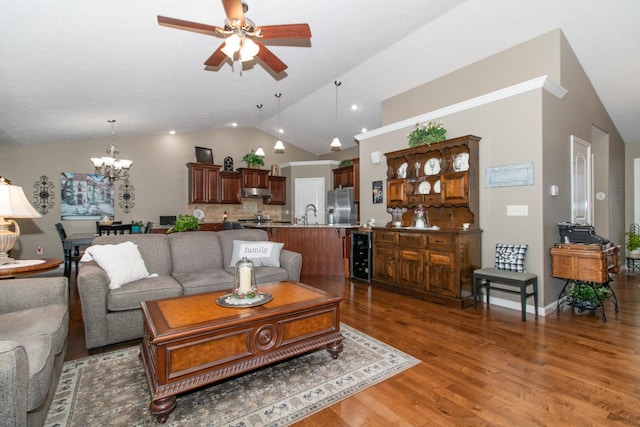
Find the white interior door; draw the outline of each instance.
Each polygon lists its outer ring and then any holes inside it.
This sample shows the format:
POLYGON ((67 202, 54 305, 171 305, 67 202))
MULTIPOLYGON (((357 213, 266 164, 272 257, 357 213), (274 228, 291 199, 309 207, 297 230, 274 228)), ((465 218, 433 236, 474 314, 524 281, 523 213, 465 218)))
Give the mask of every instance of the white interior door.
POLYGON ((571 210, 572 223, 587 224, 593 224, 593 181, 591 145, 590 143, 571 134, 571 210))
POLYGON ((313 204, 317 210, 317 219, 310 210, 309 217, 309 224, 325 224, 325 201, 326 197, 325 190, 325 177, 316 177, 314 178, 295 178, 295 217, 302 218, 305 214, 305 207, 309 204, 313 204))

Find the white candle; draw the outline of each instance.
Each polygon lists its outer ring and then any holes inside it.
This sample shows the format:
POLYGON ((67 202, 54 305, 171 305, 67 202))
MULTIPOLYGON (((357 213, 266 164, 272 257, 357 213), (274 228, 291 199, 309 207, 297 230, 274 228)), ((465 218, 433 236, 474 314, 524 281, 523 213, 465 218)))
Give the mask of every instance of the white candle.
POLYGON ((245 294, 249 293, 251 290, 251 268, 247 267, 239 267, 239 292, 245 294))

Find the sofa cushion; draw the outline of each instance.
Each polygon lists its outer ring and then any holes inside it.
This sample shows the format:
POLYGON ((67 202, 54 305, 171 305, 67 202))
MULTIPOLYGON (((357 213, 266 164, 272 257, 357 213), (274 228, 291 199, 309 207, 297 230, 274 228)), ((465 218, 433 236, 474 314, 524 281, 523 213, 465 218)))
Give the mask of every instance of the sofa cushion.
POLYGON ((258 285, 262 284, 269 283, 284 281, 288 281, 288 272, 284 268, 274 267, 260 267, 255 269, 256 281, 258 285))
POLYGON ((184 295, 189 295, 207 292, 224 291, 226 290, 231 291, 234 286, 234 275, 227 272, 224 269, 220 268, 218 270, 207 272, 198 272, 176 273, 173 275, 180 283, 184 290, 184 295))
POLYGON ((106 272, 109 278, 109 289, 117 289, 127 283, 141 279, 149 276, 145 263, 135 243, 129 241, 116 244, 94 245, 87 248, 81 261, 85 262, 89 262, 93 260, 106 272))
POLYGON ((168 236, 164 234, 126 234, 122 235, 108 235, 96 237, 93 241, 93 245, 116 244, 130 241, 136 244, 141 255, 144 261, 148 272, 152 274, 156 273, 161 276, 167 276, 171 274, 171 253, 169 243, 168 236))
POLYGON ((235 263, 233 267, 230 266, 233 254, 233 240, 254 241, 268 241, 268 236, 266 231, 258 229, 237 229, 235 230, 225 230, 217 232, 218 237, 222 248, 223 262, 224 269, 231 274, 235 274, 235 263))
POLYGON ((179 283, 171 276, 157 276, 143 279, 131 282, 117 289, 112 289, 107 296, 107 309, 110 311, 123 311, 135 309, 139 309, 142 301, 174 297, 182 295, 183 290, 179 283))
POLYGON ((199 231, 201 232, 195 232, 173 233, 168 235, 171 250, 172 266, 172 273, 205 272, 211 271, 222 268, 222 249, 216 232, 199 231))
POLYGON ((54 351, 56 355, 61 352, 64 346, 67 336, 69 319, 69 313, 66 306, 62 304, 51 304, 44 306, 38 307, 2 314, 0 316, 0 339, 10 339, 18 341, 25 337, 30 337, 43 335, 47 335, 51 338, 54 351))
POLYGON ((229 267, 235 267, 238 261, 244 257, 245 257, 253 262, 254 266, 261 266, 280 267, 280 254, 284 245, 283 243, 264 241, 252 241, 234 240, 233 245, 232 258, 229 267))
POLYGON ((19 343, 25 350, 27 355, 29 372, 29 377, 27 393, 27 412, 39 407, 44 401, 50 388, 53 375, 54 363, 54 351, 52 351, 52 341, 50 336, 46 335, 39 335, 37 336, 30 336, 17 339, 19 343))

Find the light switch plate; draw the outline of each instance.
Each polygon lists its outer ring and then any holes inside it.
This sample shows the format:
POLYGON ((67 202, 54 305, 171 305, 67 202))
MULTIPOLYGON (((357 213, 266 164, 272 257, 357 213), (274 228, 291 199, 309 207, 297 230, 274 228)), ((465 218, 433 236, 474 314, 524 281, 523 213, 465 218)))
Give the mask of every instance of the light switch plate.
POLYGON ((528 205, 507 205, 507 216, 528 216, 528 205))

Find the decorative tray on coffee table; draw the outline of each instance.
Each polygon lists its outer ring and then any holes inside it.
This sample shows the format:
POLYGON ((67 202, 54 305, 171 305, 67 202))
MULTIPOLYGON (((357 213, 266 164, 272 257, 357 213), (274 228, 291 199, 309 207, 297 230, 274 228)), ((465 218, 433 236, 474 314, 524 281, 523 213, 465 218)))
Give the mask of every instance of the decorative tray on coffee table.
POLYGON ((222 307, 237 308, 242 308, 259 306, 267 303, 271 301, 273 297, 270 293, 258 292, 256 296, 248 298, 239 298, 233 293, 226 294, 216 299, 216 303, 222 307))

